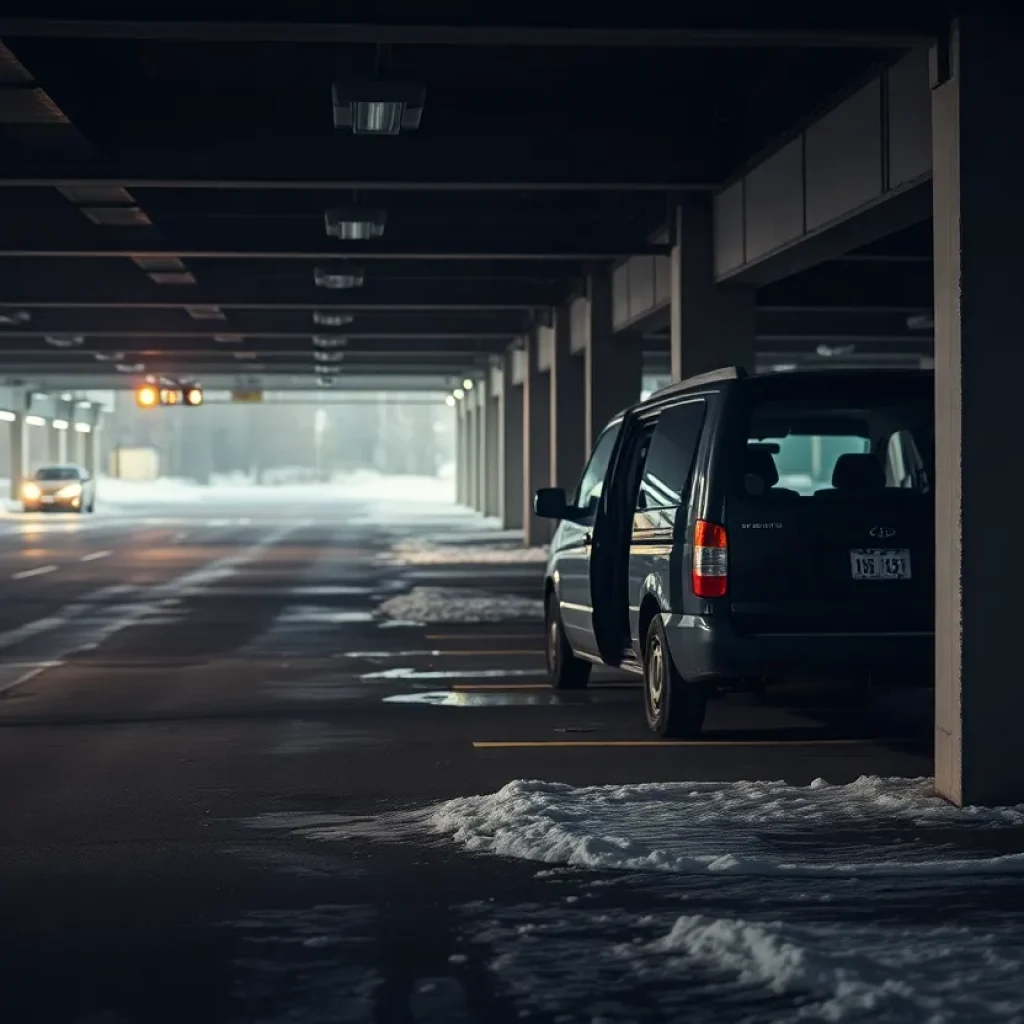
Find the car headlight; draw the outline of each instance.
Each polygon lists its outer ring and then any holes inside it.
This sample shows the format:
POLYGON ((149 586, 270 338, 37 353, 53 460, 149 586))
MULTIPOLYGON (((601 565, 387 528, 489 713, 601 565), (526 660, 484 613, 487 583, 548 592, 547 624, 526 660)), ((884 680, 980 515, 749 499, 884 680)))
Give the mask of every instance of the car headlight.
POLYGON ((82 486, 78 483, 73 483, 62 488, 56 492, 56 498, 72 498, 80 496, 82 492, 82 486))
POLYGON ((24 498, 31 501, 38 499, 41 495, 41 490, 38 485, 32 482, 28 482, 23 485, 22 492, 24 498))

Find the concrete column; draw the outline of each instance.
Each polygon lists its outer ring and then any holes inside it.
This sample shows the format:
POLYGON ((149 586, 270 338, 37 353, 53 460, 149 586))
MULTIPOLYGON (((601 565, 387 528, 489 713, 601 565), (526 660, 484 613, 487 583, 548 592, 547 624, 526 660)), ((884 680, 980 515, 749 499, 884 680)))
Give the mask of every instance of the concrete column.
POLYGON ((751 373, 755 370, 755 291, 752 286, 714 283, 714 237, 711 195, 691 195, 683 198, 674 208, 673 239, 670 290, 670 311, 671 379, 675 381, 727 366, 739 366, 751 373))
POLYGON ((1019 240, 1024 230, 1024 137, 1012 128, 1012 112, 1024 107, 1024 40, 1012 14, 1002 19, 964 14, 932 54, 932 121, 934 230, 936 445, 936 600, 935 779, 937 792, 958 804, 1006 804, 1024 801, 1024 766, 1019 735, 1024 716, 1024 688, 1018 685, 1021 646, 1017 595, 1024 575, 1024 547, 1020 542, 1020 523, 1024 515, 1024 482, 1014 470, 1013 446, 1021 425, 1020 381, 1024 373, 1024 347, 1019 342, 1020 305, 1019 240))
POLYGON ((524 464, 523 459, 524 413, 525 402, 522 384, 516 381, 516 363, 520 356, 516 351, 506 353, 503 371, 503 385, 500 397, 499 428, 499 450, 501 467, 499 477, 500 498, 499 502, 503 528, 511 530, 521 528, 523 524, 524 504, 524 464))
POLYGON ((489 423, 488 412, 489 381, 479 380, 469 394, 475 406, 475 421, 477 434, 476 451, 477 467, 474 500, 474 507, 486 515, 487 500, 488 460, 489 451, 488 432, 489 423))
POLYGON ((550 445, 550 486, 563 487, 570 496, 580 475, 586 457, 584 413, 584 358, 571 353, 569 310, 567 306, 557 307, 554 316, 553 348, 549 382, 551 430, 550 445))
POLYGON ((549 375, 540 370, 538 337, 535 329, 527 337, 524 353, 523 414, 523 520, 524 545, 529 546, 546 543, 550 536, 550 527, 547 521, 537 518, 532 511, 535 490, 549 485, 550 475, 550 416, 549 375))
POLYGON ((499 428, 501 412, 500 392, 492 387, 487 402, 487 439, 486 514, 491 517, 500 517, 502 513, 500 498, 500 488, 501 466, 499 428))
POLYGON ((60 464, 63 460, 61 454, 61 438, 63 431, 57 429, 51 422, 46 426, 47 436, 47 458, 51 463, 60 464))
POLYGON ((21 501, 21 490, 26 474, 26 445, 27 441, 26 434, 25 413, 19 412, 14 420, 10 422, 9 428, 10 448, 10 488, 9 497, 14 501, 21 501))
POLYGON ((467 392, 460 401, 460 405, 464 408, 466 437, 466 473, 465 486, 466 490, 465 505, 471 508, 476 508, 477 480, 479 465, 478 443, 479 437, 473 392, 467 392))
POLYGON ((462 403, 457 403, 455 410, 455 449, 454 453, 455 475, 455 495, 457 504, 462 505, 466 504, 466 432, 464 407, 462 403))
POLYGON ((597 436, 615 414, 639 401, 642 387, 642 349, 638 338, 628 334, 614 335, 612 329, 612 309, 611 278, 609 273, 592 274, 588 281, 588 335, 584 352, 584 433, 585 449, 588 454, 597 436))
POLYGON ((93 420, 91 432, 81 435, 82 441, 82 464, 87 473, 94 478, 97 474, 98 435, 100 427, 99 419, 97 415, 93 420))

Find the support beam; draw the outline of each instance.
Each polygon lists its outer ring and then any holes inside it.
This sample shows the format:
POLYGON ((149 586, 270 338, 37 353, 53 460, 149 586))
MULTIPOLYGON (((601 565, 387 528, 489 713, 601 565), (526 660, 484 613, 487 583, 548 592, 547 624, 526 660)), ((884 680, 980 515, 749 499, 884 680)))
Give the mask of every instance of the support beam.
POLYGON ((1024 145, 1019 134, 1007 131, 1006 112, 1024 107, 1024 45, 1014 14, 1003 19, 965 14, 932 54, 933 90, 936 426, 936 598, 935 779, 937 792, 957 804, 1013 804, 1024 801, 1024 763, 1020 748, 1020 724, 1024 719, 1024 688, 1016 684, 1020 661, 1020 620, 1016 598, 1024 572, 1024 550, 1019 535, 1024 509, 1024 487, 1007 468, 1008 449, 1021 416, 1020 381, 1024 375, 1024 347, 1017 343, 1021 286, 1014 247, 1024 228, 1024 145))
POLYGON ((457 403, 454 413, 455 421, 455 496, 457 504, 464 506, 467 502, 467 464, 468 450, 467 429, 464 403, 457 403))
POLYGON ((500 483, 501 463, 499 451, 499 424, 501 412, 500 393, 492 387, 487 400, 487 445, 486 468, 486 500, 485 515, 497 518, 501 516, 500 493, 500 483))
POLYGON ((675 207, 670 288, 670 318, 671 378, 676 381, 725 366, 740 366, 753 373, 755 361, 755 291, 753 287, 730 283, 716 284, 714 269, 714 231, 712 206, 709 196, 683 198, 675 207))
POLYGON ((10 472, 10 483, 9 496, 12 501, 21 501, 22 488, 27 472, 27 429, 24 412, 19 410, 14 420, 9 423, 10 454, 9 458, 10 472))
POLYGON ((581 472, 586 456, 584 437, 584 358, 572 353, 571 348, 569 308, 563 304, 554 310, 553 348, 549 382, 551 435, 550 440, 550 485, 556 487, 563 487, 570 495, 581 472))
POLYGON ((588 329, 584 353, 584 448, 589 453, 596 438, 615 414, 639 401, 642 388, 642 349, 638 338, 626 333, 615 335, 612 330, 612 300, 610 274, 594 273, 588 279, 588 329))
POLYGON ((489 436, 489 383, 486 378, 478 381, 467 397, 474 407, 476 438, 476 464, 475 489, 473 506, 485 516, 487 511, 489 436))
POLYGON ((515 363, 521 358, 519 351, 510 350, 506 353, 503 367, 500 420, 500 513, 504 529, 518 529, 523 526, 524 504, 524 400, 522 383, 517 380, 515 363))
POLYGON ((549 376, 540 369, 538 332, 536 328, 527 335, 524 351, 523 386, 523 519, 524 545, 531 546, 546 543, 550 536, 549 524, 535 516, 533 510, 534 493, 540 488, 547 486, 550 479, 550 415, 549 376))
POLYGON ((476 508, 477 482, 479 467, 479 431, 476 412, 475 403, 472 393, 468 393, 459 401, 465 412, 466 438, 466 494, 465 505, 470 508, 476 508))

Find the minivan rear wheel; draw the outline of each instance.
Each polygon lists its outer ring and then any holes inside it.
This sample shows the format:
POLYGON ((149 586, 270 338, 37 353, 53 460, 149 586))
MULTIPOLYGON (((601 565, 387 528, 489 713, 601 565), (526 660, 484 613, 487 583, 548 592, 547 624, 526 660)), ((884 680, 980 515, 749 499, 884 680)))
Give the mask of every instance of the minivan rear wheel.
POLYGON ((558 601, 555 594, 551 592, 546 603, 546 640, 545 644, 548 676, 553 688, 557 690, 572 690, 586 687, 592 667, 590 663, 576 657, 569 643, 562 625, 558 601))
POLYGON ((674 666, 661 617, 655 616, 649 627, 645 644, 643 665, 645 710, 648 727, 660 738, 693 738, 700 734, 704 723, 707 699, 704 689, 696 683, 685 680, 674 666))

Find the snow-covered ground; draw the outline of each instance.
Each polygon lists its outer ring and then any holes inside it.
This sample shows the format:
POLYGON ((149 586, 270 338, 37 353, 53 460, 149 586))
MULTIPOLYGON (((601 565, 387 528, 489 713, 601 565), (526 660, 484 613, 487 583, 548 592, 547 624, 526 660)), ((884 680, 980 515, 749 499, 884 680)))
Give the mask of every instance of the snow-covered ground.
POLYGON ((494 794, 451 800, 432 811, 431 825, 468 849, 547 863, 581 867, 690 874, 865 876, 1024 873, 1024 854, 996 855, 977 848, 960 853, 943 849, 940 843, 926 841, 927 829, 1024 826, 1024 807, 958 809, 931 794, 931 780, 864 777, 849 785, 831 785, 819 779, 806 788, 779 782, 682 782, 579 788, 557 783, 514 781, 494 794), (898 829, 915 833, 918 843, 877 843, 877 833, 898 829), (827 841, 828 833, 844 832, 843 842, 827 841))
POLYGON ((455 539, 442 542, 424 538, 398 541, 385 560, 391 564, 404 565, 487 564, 545 563, 548 552, 547 547, 523 547, 521 541, 498 541, 488 544, 455 539))
POLYGON ((441 587, 415 587, 410 592, 389 598, 378 606, 378 611, 388 618, 421 623, 462 623, 540 621, 544 612, 542 600, 514 595, 490 594, 479 590, 441 587))

